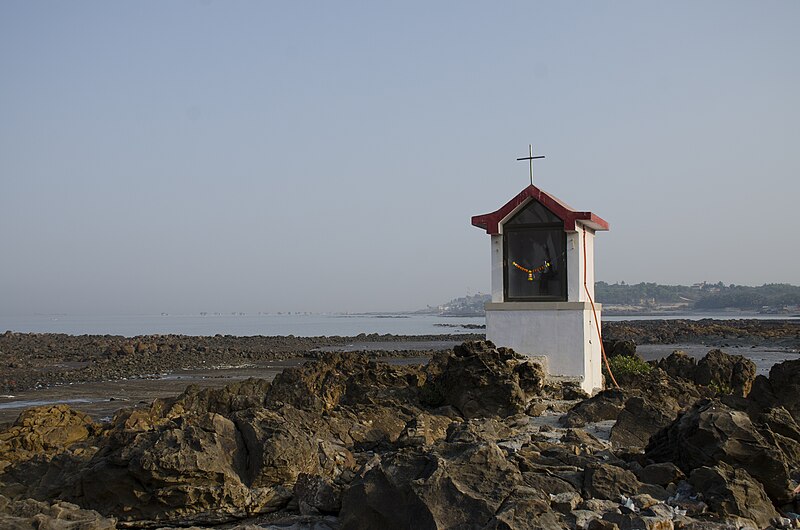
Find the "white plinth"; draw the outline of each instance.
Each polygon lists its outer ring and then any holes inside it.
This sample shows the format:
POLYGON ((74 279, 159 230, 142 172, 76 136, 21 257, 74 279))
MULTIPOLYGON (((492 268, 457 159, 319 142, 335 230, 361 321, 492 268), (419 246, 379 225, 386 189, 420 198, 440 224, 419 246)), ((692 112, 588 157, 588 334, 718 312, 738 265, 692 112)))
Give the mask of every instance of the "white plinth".
MULTIPOLYGON (((587 302, 501 302, 486 304, 486 337, 496 345, 513 348, 518 353, 531 356, 545 356, 547 360, 547 369, 550 374, 579 380, 582 389, 591 394, 603 388, 601 365, 601 344, 598 336, 591 305, 587 302)), ((600 304, 595 304, 598 320, 600 317, 600 304)))

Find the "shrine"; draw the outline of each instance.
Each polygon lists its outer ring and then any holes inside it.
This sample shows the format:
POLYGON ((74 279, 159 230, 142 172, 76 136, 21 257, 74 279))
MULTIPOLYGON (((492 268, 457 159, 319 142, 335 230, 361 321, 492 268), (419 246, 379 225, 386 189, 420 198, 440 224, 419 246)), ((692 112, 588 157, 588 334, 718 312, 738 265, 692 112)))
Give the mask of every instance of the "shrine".
POLYGON ((531 155, 517 160, 529 160, 531 164, 531 184, 495 212, 472 217, 472 225, 483 229, 490 235, 491 255, 491 301, 486 304, 486 337, 498 346, 510 347, 519 353, 542 358, 546 371, 552 376, 574 380, 588 393, 602 389, 600 322, 601 305, 594 303, 594 238, 596 232, 609 230, 608 223, 591 212, 574 210, 558 199, 533 185, 533 161, 536 157, 531 155))

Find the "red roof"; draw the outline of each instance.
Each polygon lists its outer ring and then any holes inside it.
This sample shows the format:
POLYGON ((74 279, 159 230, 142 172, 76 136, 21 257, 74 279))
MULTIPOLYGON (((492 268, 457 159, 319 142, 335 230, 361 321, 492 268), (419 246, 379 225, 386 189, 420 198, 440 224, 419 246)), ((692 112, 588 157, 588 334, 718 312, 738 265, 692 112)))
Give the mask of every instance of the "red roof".
POLYGON ((596 231, 609 231, 609 223, 591 212, 583 212, 575 211, 563 202, 532 185, 529 185, 502 207, 494 212, 472 217, 472 225, 484 229, 488 233, 494 235, 499 234, 499 226, 502 221, 532 199, 540 203, 558 217, 564 221, 564 231, 575 231, 576 220, 596 231))

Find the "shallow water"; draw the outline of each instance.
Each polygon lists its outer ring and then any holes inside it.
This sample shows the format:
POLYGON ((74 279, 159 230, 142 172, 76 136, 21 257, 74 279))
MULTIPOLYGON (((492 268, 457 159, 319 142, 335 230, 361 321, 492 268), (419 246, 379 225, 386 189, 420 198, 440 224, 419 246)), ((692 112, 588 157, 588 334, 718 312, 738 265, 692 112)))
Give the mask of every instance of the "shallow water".
POLYGON ((391 314, 228 314, 224 315, 101 315, 38 315, 0 316, 0 331, 9 330, 14 332, 84 334, 106 334, 128 336, 159 334, 177 334, 197 336, 212 336, 216 334, 240 336, 284 336, 291 335, 304 337, 319 336, 354 336, 371 333, 405 335, 436 335, 482 331, 461 327, 461 325, 485 325, 485 317, 442 317, 433 315, 391 314))
MULTIPOLYGON (((35 333, 102 334, 129 336, 157 334, 178 334, 198 336, 209 336, 217 334, 240 336, 262 335, 267 336, 355 336, 361 333, 371 333, 405 335, 437 335, 455 333, 476 332, 481 333, 482 329, 469 329, 463 326, 485 325, 485 317, 448 317, 420 314, 351 314, 335 313, 273 314, 261 313, 251 314, 238 313, 232 314, 184 315, 0 315, 0 332, 6 330, 35 333)), ((790 315, 765 315, 736 311, 711 313, 675 313, 644 315, 604 315, 603 319, 608 321, 680 319, 691 320, 710 319, 738 319, 783 320, 792 319, 790 315)))
POLYGON ((0 423, 12 421, 26 408, 36 406, 66 403, 76 409, 90 414, 95 420, 108 419, 120 408, 149 403, 154 399, 172 396, 182 393, 189 384, 196 384, 205 388, 217 388, 252 377, 271 380, 286 368, 305 362, 301 359, 292 359, 247 366, 218 369, 183 370, 171 374, 113 381, 73 384, 18 392, 12 396, 0 396, 0 423))
POLYGON ((637 345, 637 352, 646 360, 656 360, 667 356, 676 350, 683 350, 689 355, 699 360, 714 348, 732 355, 741 355, 753 361, 756 365, 757 375, 763 375, 768 376, 770 368, 775 364, 788 360, 800 359, 800 353, 795 350, 781 349, 765 346, 752 347, 748 346, 714 347, 695 344, 657 344, 653 345, 637 345))

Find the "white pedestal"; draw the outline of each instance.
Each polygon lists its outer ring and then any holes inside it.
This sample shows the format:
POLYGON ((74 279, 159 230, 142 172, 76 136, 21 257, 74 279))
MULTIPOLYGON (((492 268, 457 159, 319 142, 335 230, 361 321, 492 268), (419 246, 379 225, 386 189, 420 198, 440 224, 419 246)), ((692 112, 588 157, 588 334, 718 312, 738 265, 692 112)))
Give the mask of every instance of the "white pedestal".
MULTIPOLYGON (((594 320, 591 304, 587 302, 493 302, 486 304, 486 337, 497 346, 510 347, 522 355, 547 357, 547 373, 580 381, 580 386, 590 394, 603 389, 603 382, 601 368, 601 346, 594 320)), ((601 305, 595 304, 599 320, 601 305)))

